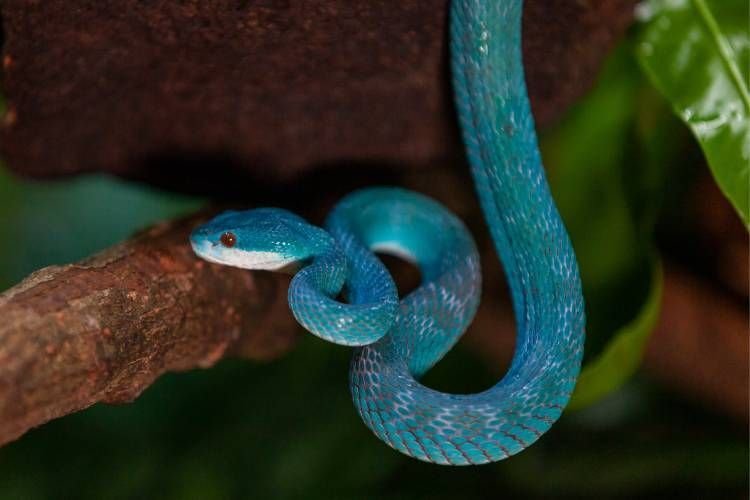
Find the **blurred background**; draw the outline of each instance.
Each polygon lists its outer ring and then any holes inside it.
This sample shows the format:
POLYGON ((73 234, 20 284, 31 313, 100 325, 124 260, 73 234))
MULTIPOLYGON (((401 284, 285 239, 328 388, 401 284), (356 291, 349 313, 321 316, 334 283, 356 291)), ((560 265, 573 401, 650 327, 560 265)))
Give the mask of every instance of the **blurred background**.
MULTIPOLYGON (((734 187, 747 182, 748 136, 716 145, 716 133, 705 134, 700 127, 712 112, 719 121, 739 93, 740 119, 747 121, 748 34, 746 24, 732 15, 743 2, 686 2, 648 2, 640 5, 638 19, 606 59, 592 89, 541 135, 542 150, 554 194, 572 237, 581 268, 588 314, 586 370, 570 409, 542 440, 516 457, 488 466, 450 469, 423 464, 390 450, 369 433, 356 414, 349 395, 346 375, 351 351, 304 336, 290 353, 266 364, 227 359, 208 369, 163 376, 133 403, 120 406, 99 405, 44 425, 0 449, 0 498, 378 498, 617 497, 746 498, 748 485, 747 320, 748 286, 747 205, 734 187), (707 32, 688 12, 692 5, 707 6, 718 31, 736 52, 735 69, 743 78, 731 90, 716 84, 715 66, 710 43, 697 37, 691 50, 679 45, 688 33, 707 32), (710 373, 697 368, 703 363, 720 368, 710 373), (682 53, 683 67, 671 62, 682 53)), ((182 195, 95 173, 52 182, 23 179, 0 167, 0 290, 6 290, 42 266, 73 262, 120 241, 150 224, 193 212, 209 203, 209 198, 182 195)), ((444 390, 477 391, 492 385, 505 368, 492 353, 494 339, 475 328, 426 378, 427 385, 444 390)))

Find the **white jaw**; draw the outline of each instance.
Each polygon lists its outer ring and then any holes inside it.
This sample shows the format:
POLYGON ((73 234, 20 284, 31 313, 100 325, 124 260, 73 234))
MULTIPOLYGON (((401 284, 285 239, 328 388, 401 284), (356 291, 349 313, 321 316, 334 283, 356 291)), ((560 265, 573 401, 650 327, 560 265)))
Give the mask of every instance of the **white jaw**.
POLYGON ((209 244, 204 244, 199 246, 193 245, 194 252, 203 259, 210 262, 246 269, 259 270, 269 270, 274 271, 281 270, 290 266, 295 260, 278 253, 272 252, 246 251, 234 248, 227 248, 219 245, 213 246, 209 244))

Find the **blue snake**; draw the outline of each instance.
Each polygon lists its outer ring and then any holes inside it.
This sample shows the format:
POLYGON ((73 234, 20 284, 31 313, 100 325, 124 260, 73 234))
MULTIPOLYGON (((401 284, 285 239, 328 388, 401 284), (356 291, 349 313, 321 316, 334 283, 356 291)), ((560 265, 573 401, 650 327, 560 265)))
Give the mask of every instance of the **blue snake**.
POLYGON ((194 230, 190 240, 196 254, 209 261, 242 268, 294 272, 288 293, 289 307, 299 323, 315 335, 338 344, 356 346, 350 370, 350 388, 357 410, 366 425, 389 446, 419 460, 452 465, 480 464, 504 459, 530 446, 557 420, 569 399, 581 366, 584 338, 584 305, 575 254, 549 191, 541 161, 524 79, 521 51, 522 0, 452 0, 450 18, 450 41, 455 102, 472 175, 486 221, 509 283, 517 327, 517 345, 509 371, 495 386, 478 394, 458 395, 439 392, 422 385, 418 379, 450 350, 470 324, 479 304, 481 281, 479 258, 475 243, 463 223, 442 205, 417 193, 397 188, 371 188, 349 194, 331 211, 322 229, 287 211, 270 207, 222 214, 194 230), (415 263, 421 272, 421 285, 400 301, 394 281, 374 251, 394 254, 415 263))

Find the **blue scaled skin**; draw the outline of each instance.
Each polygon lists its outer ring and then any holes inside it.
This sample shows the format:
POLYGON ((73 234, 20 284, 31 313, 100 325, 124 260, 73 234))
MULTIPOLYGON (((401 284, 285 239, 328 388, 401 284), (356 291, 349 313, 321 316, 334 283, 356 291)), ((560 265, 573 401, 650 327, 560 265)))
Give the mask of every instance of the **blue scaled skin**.
POLYGON ((395 188, 368 189, 350 194, 335 207, 322 230, 281 209, 260 209, 223 214, 195 231, 190 239, 197 254, 209 261, 251 269, 289 270, 291 265, 296 272, 289 289, 289 306, 299 322, 313 333, 334 343, 356 346, 350 372, 350 387, 357 410, 368 427, 391 447, 420 460, 449 465, 479 464, 501 460, 530 446, 558 419, 571 395, 580 369, 584 339, 584 307, 578 270, 572 247, 550 194, 543 169, 525 85, 521 55, 521 0, 452 0, 450 40, 456 106, 476 190, 498 254, 504 266, 512 298, 518 333, 517 346, 509 372, 493 387, 479 394, 457 395, 434 391, 418 381, 458 340, 472 320, 479 302, 481 275, 476 247, 464 224, 441 205, 419 194, 395 188), (399 302, 393 280, 373 252, 377 250, 398 255, 415 263, 421 271, 422 285, 399 302), (335 300, 342 291, 346 302, 335 300))
POLYGON ((191 244, 195 253, 208 261, 248 269, 284 271, 297 271, 290 285, 288 296, 290 308, 298 322, 308 330, 323 339, 342 345, 364 345, 374 342, 385 335, 393 323, 398 305, 397 291, 389 273, 378 259, 363 248, 347 248, 350 257, 357 257, 348 264, 342 248, 329 233, 308 223, 289 211, 273 208, 261 208, 238 212, 225 212, 191 233, 191 244), (365 277, 347 289, 347 304, 335 300, 347 280, 356 279, 360 276, 365 277))

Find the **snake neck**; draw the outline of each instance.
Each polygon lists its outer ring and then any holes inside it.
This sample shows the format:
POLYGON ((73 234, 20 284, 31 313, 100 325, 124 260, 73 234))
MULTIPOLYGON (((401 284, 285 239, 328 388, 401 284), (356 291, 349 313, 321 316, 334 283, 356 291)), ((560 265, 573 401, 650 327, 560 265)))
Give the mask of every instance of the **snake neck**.
POLYGON ((347 259, 336 242, 330 236, 327 232, 321 230, 326 236, 318 241, 313 252, 305 258, 295 262, 296 269, 290 269, 296 280, 304 280, 306 285, 316 290, 323 295, 334 298, 340 294, 345 284, 348 272, 347 259))

